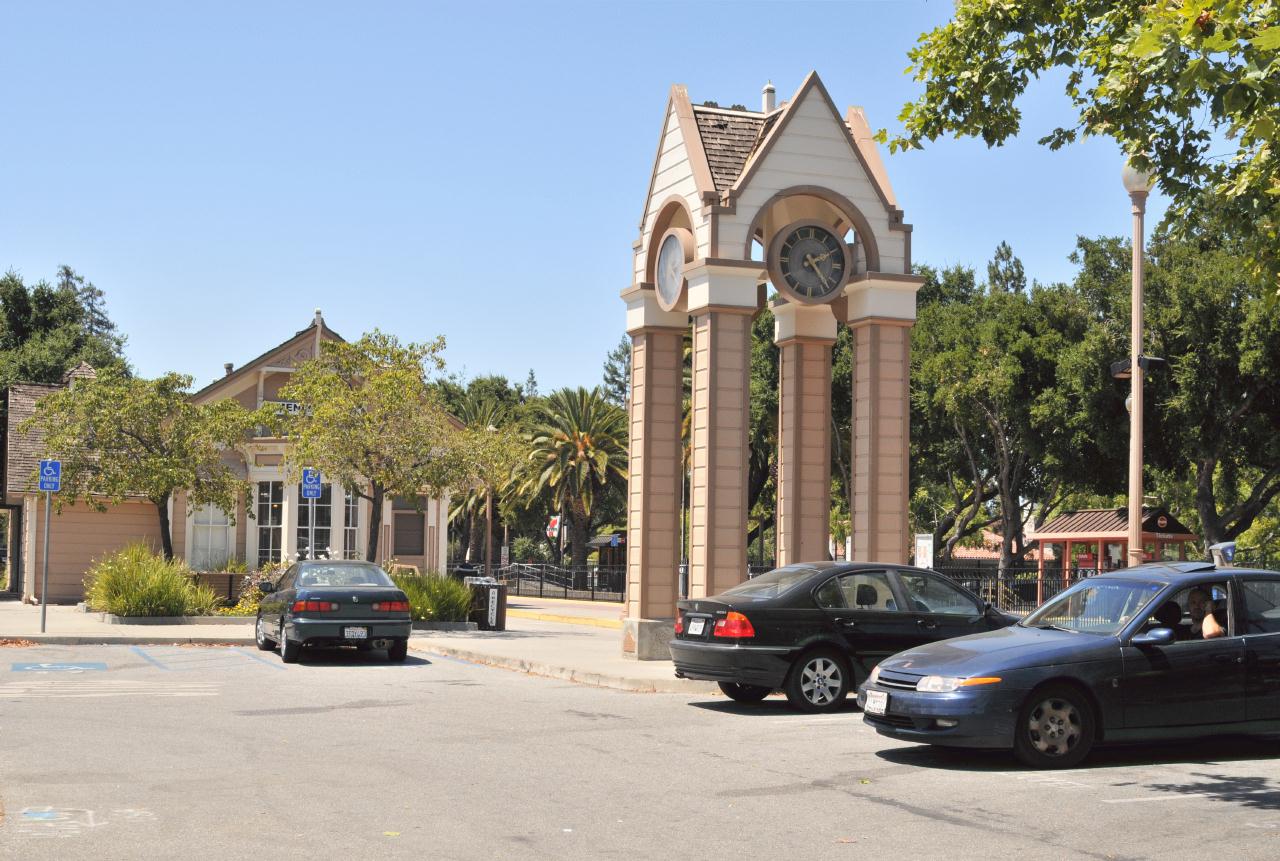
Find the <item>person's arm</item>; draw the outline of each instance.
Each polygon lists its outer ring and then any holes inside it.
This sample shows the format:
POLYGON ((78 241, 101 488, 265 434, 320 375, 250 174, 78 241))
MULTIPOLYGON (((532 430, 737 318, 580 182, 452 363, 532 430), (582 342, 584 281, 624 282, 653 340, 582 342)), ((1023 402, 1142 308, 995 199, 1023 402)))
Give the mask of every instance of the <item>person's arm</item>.
POLYGON ((1226 630, 1216 619, 1213 612, 1211 611, 1206 613, 1202 625, 1202 635, 1204 639, 1210 639, 1226 636, 1226 630))

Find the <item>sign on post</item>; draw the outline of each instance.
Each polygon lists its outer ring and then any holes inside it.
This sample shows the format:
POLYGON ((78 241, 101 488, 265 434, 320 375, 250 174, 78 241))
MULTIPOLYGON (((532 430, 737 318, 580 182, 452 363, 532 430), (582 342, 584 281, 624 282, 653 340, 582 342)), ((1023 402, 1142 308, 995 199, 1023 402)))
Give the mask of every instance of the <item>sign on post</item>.
POLYGON ((550 517, 546 530, 546 534, 548 538, 553 539, 559 535, 560 527, 560 517, 558 515, 550 517))
POLYGON ((59 492, 61 483, 61 462, 56 460, 41 460, 39 468, 39 490, 46 492, 59 492))
POLYGON ((931 533, 915 534, 915 551, 914 566, 921 568, 932 568, 933 564, 934 544, 933 536, 931 533))
POLYGON ((322 488, 321 475, 319 469, 309 468, 302 469, 302 498, 307 499, 319 499, 322 494, 322 488))

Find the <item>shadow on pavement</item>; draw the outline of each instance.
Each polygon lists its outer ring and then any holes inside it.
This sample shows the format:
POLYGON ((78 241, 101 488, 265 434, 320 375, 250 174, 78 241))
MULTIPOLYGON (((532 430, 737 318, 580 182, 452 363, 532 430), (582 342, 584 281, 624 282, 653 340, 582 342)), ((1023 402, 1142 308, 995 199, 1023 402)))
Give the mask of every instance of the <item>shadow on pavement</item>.
MULTIPOLYGON (((1187 764, 1280 759, 1280 745, 1276 738, 1225 736, 1201 740, 1097 748, 1076 768, 1088 770, 1162 764, 1187 764)), ((981 772, 988 771, 1038 771, 1025 766, 1013 756, 1012 751, 961 749, 919 745, 879 750, 876 756, 896 764, 936 769, 981 772)), ((1183 784, 1179 791, 1189 791, 1188 785, 1183 784)), ((1254 778, 1238 778, 1251 782, 1254 778)), ((1195 791, 1204 791, 1197 784, 1195 791)), ((1224 780, 1236 780, 1229 778, 1214 778, 1224 780)))
POLYGON ((861 713, 852 699, 848 699, 841 707, 833 712, 811 713, 801 711, 792 707, 785 697, 774 695, 758 703, 740 703, 726 698, 714 700, 691 702, 687 705, 708 711, 724 714, 766 717, 791 717, 800 720, 834 714, 856 714, 861 713))
POLYGON ((363 651, 338 647, 336 648, 304 648, 300 656, 299 665, 322 667, 342 667, 367 665, 404 667, 430 665, 431 661, 411 654, 402 662, 389 662, 384 651, 376 650, 363 651))

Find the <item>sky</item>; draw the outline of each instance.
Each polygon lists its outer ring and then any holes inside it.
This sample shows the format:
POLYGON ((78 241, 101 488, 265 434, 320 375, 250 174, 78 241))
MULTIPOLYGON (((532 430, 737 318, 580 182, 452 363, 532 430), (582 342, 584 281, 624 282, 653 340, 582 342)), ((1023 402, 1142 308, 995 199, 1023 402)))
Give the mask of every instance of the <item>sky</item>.
MULTIPOLYGON (((376 327, 413 342, 445 335, 448 371, 467 377, 496 373, 521 383, 532 368, 541 390, 599 383, 604 357, 624 333, 624 290, 670 85, 685 83, 692 100, 757 107, 766 80, 787 100, 814 68, 839 106, 862 105, 872 126, 897 129, 897 114, 921 89, 904 71, 918 35, 947 21, 952 5, 944 2, 684 2, 551 3, 9 3, 0 8, 0 100, 7 129, 0 141, 0 264, 32 284, 67 263, 106 292, 108 312, 128 337, 127 358, 144 377, 178 370, 202 385, 308 326, 316 308, 347 339, 376 327)), ((997 150, 975 141, 942 140, 920 152, 883 157, 906 221, 912 224, 915 262, 984 268, 998 242, 1008 241, 1034 281, 1069 280, 1076 235, 1129 235, 1131 224, 1118 146, 1097 138, 1054 153, 1035 140, 1074 117, 1060 87, 1044 82, 1027 94, 1022 137, 997 150)), ((1164 210, 1160 195, 1152 195, 1149 224, 1164 210)))

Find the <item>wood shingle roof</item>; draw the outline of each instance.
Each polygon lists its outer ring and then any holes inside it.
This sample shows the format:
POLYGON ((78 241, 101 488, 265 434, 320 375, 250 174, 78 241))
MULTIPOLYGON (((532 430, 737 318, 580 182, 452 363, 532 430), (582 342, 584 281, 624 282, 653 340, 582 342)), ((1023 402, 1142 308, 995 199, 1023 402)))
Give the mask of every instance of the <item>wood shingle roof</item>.
POLYGON ((702 144, 717 191, 724 191, 732 187, 740 175, 749 157, 772 126, 780 112, 775 112, 767 116, 753 112, 694 106, 693 110, 702 144))

